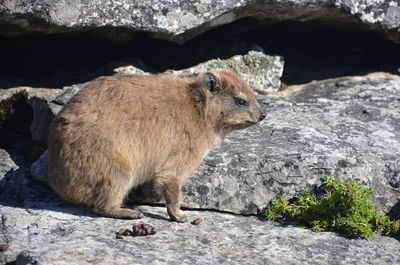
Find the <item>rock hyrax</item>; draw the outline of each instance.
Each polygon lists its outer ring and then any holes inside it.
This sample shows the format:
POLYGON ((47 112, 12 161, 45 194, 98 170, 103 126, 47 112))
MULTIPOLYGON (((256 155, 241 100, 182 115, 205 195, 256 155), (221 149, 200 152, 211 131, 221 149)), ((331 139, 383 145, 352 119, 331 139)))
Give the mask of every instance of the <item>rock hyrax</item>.
POLYGON ((118 218, 140 218, 142 213, 134 209, 121 208, 124 199, 132 188, 152 180, 165 198, 168 214, 173 221, 183 222, 188 219, 180 212, 181 185, 183 181, 201 162, 206 153, 220 142, 221 137, 234 130, 247 128, 265 118, 253 92, 235 73, 223 69, 203 74, 195 78, 182 78, 172 75, 161 74, 148 76, 142 75, 126 75, 101 77, 91 82, 70 100, 56 117, 50 127, 48 142, 49 182, 53 189, 66 201, 92 207, 97 214, 118 218))

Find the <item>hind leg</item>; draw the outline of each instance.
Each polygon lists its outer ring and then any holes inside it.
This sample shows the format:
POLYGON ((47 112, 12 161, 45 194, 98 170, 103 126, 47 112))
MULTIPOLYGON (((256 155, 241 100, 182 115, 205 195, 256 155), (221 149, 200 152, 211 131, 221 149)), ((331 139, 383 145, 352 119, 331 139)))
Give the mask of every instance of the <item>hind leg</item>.
POLYGON ((111 185, 110 181, 102 184, 97 198, 94 204, 94 212, 100 215, 109 217, 127 219, 137 219, 143 217, 143 214, 138 210, 131 209, 127 208, 122 208, 121 206, 124 200, 130 189, 130 187, 124 183, 120 183, 119 185, 111 185))

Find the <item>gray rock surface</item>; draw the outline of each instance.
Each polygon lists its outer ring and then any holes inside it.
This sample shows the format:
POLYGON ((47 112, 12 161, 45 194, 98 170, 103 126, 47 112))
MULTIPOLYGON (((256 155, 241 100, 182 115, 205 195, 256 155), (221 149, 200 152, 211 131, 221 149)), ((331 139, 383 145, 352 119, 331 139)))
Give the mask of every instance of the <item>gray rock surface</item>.
MULTIPOLYGON (((221 213, 201 211, 186 211, 190 220, 201 218, 203 222, 199 225, 171 223, 168 219, 165 208, 144 206, 139 207, 144 213, 145 217, 140 220, 119 220, 94 216, 85 209, 68 205, 55 201, 44 201, 40 200, 25 202, 23 206, 0 206, 0 210, 2 231, 8 236, 9 247, 7 251, 0 253, 0 263, 15 261, 17 265, 30 264, 224 264, 371 264, 400 264, 400 242, 393 238, 376 236, 374 240, 366 240, 346 238, 330 232, 315 232, 295 226, 281 226, 274 223, 260 220, 255 217, 242 217, 221 213), (139 222, 148 223, 158 229, 155 235, 143 237, 126 237, 116 240, 114 232, 131 227, 139 222)), ((4 240, 4 235, 0 234, 0 240, 4 240)))
POLYGON ((44 182, 46 183, 48 180, 48 172, 47 153, 47 149, 40 157, 38 160, 33 163, 32 164, 30 168, 32 178, 37 181, 44 182))
POLYGON ((76 84, 66 88, 66 89, 55 98, 53 99, 52 103, 63 106, 64 105, 76 94, 88 83, 84 83, 82 84, 76 84))
MULTIPOLYGON (((231 22, 240 18, 252 16, 262 19, 275 20, 298 20, 303 21, 313 19, 328 19, 340 21, 347 20, 355 22, 355 18, 365 23, 374 25, 386 29, 395 29, 392 33, 397 39, 400 22, 399 15, 400 11, 399 2, 395 0, 369 1, 365 0, 339 0, 335 1, 327 0, 310 1, 290 0, 259 1, 243 0, 212 1, 208 0, 196 1, 160 1, 156 0, 144 1, 140 0, 136 1, 125 0, 115 1, 104 0, 100 1, 66 0, 59 1, 37 0, 8 0, 0 2, 0 19, 5 23, 13 24, 23 29, 51 32, 77 28, 102 27, 119 27, 128 28, 138 31, 144 31, 153 33, 157 36, 172 39, 187 39, 208 29, 231 22)), ((7 34, 18 34, 15 30, 7 34)))
POLYGON ((12 172, 18 169, 18 167, 15 163, 11 158, 9 154, 9 153, 2 149, 0 149, 0 192, 5 188, 7 180, 3 178, 12 178, 12 172))
POLYGON ((151 74, 131 65, 127 65, 129 66, 123 66, 116 68, 113 70, 115 74, 120 75, 146 75, 151 74))
MULTIPOLYGON (((267 113, 267 118, 261 123, 246 130, 236 132, 226 138, 220 147, 211 152, 196 171, 186 182, 183 188, 183 205, 190 208, 213 209, 241 214, 254 214, 263 212, 268 203, 278 195, 283 194, 292 197, 301 190, 320 184, 323 177, 330 176, 359 182, 364 185, 373 187, 376 193, 375 201, 380 209, 399 216, 400 186, 400 76, 377 73, 362 77, 348 77, 310 83, 302 86, 293 86, 274 95, 264 96, 260 100, 267 113)), ((153 193, 151 185, 146 185, 131 195, 132 199, 155 203, 161 203, 160 197, 153 193)), ((45 172, 38 170, 33 171, 41 180, 46 179, 45 172)), ((42 160, 37 162, 43 168, 46 162, 42 160)))

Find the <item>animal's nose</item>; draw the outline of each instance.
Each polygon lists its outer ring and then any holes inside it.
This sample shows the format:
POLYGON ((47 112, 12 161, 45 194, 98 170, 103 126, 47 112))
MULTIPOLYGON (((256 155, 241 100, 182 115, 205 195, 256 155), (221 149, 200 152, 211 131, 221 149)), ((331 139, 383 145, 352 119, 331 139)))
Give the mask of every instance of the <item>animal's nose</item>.
POLYGON ((259 120, 260 121, 264 120, 266 116, 263 112, 261 112, 259 120))

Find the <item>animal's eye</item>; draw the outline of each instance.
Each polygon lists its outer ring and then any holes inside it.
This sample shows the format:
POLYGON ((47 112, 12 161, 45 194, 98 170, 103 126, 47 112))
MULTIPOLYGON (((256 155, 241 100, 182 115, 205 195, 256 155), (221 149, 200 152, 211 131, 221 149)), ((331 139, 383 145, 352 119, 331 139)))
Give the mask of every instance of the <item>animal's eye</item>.
POLYGON ((235 97, 234 100, 236 105, 241 106, 246 106, 248 104, 247 101, 241 98, 235 97))

